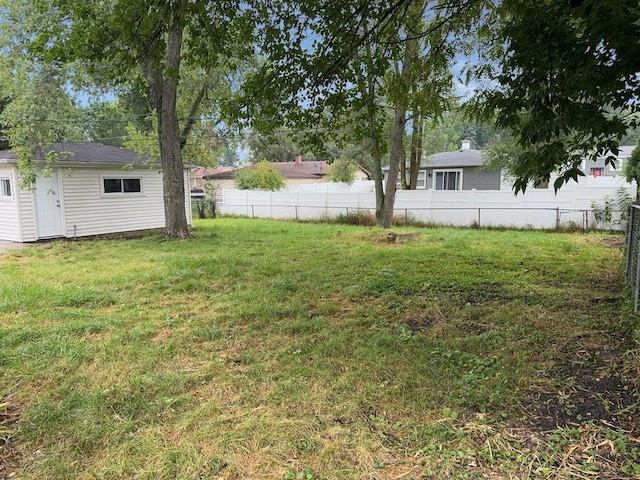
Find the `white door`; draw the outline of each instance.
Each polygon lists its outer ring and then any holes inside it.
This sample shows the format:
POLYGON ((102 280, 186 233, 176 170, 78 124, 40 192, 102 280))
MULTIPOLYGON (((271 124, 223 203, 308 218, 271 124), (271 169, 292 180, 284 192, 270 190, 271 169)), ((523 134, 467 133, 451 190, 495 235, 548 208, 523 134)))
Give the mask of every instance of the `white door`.
POLYGON ((38 233, 38 238, 49 238, 63 236, 62 212, 57 177, 55 173, 49 177, 38 177, 36 181, 35 195, 36 211, 36 217, 38 233))

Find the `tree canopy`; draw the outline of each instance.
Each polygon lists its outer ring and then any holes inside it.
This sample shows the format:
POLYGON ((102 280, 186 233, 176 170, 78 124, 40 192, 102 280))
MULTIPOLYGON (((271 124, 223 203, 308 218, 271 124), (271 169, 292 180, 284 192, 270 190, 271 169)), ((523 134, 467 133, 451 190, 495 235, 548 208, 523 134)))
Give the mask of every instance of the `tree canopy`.
MULTIPOLYGON (((156 136, 164 174, 165 232, 169 236, 186 238, 189 234, 185 208, 183 149, 200 121, 206 119, 215 124, 219 119, 219 105, 207 102, 209 93, 216 90, 215 99, 220 99, 220 88, 230 91, 240 64, 255 53, 251 40, 254 26, 251 10, 232 0, 213 3, 205 0, 181 0, 169 2, 120 1, 112 2, 87 2, 79 0, 43 0, 35 3, 24 0, 17 0, 1 5, 0 18, 6 30, 14 23, 16 28, 2 35, 9 49, 25 53, 21 58, 37 60, 36 68, 24 69, 30 81, 39 74, 61 80, 54 82, 44 78, 34 84, 43 89, 62 88, 63 94, 46 92, 45 98, 59 103, 65 98, 67 77, 56 75, 57 71, 78 73, 81 67, 86 79, 94 85, 115 89, 132 86, 140 89, 150 101, 155 118, 156 136)), ((15 134, 11 136, 12 146, 28 164, 29 151, 20 152, 21 145, 30 145, 22 136, 15 134)), ((44 144, 52 143, 50 130, 38 135, 44 144)), ((52 109, 43 102, 34 106, 51 114, 52 109)), ((21 125, 28 130, 29 126, 14 118, 11 125, 21 125)), ((18 96, 12 96, 12 105, 19 106, 18 96)))
POLYGON ((344 158, 338 158, 329 166, 326 177, 329 181, 336 182, 340 182, 350 184, 354 183, 356 179, 356 174, 358 170, 358 166, 354 161, 344 158))
MULTIPOLYGON (((254 132, 269 135, 283 128, 304 135, 297 147, 315 151, 311 146, 350 144, 350 148, 364 148, 375 185, 377 223, 388 227, 392 221, 396 184, 408 151, 410 176, 414 174, 423 154, 439 142, 450 144, 450 132, 433 127, 454 104, 455 67, 465 55, 478 65, 471 73, 490 86, 475 97, 473 112, 481 119, 495 119, 496 127, 513 137, 515 191, 560 173, 556 188, 580 174, 581 160, 616 153, 620 140, 639 125, 640 85, 640 7, 637 2, 613 0, 521 0, 413 1, 359 0, 347 2, 202 0, 85 2, 81 0, 0 1, 0 97, 9 99, 0 114, 3 128, 26 170, 35 145, 63 139, 120 137, 122 125, 99 120, 91 131, 82 131, 77 121, 56 123, 56 119, 73 119, 78 111, 70 88, 110 89, 120 95, 134 95, 132 103, 152 114, 144 122, 128 126, 127 136, 143 146, 153 127, 155 146, 163 165, 166 234, 178 237, 188 237, 182 159, 211 157, 210 164, 225 150, 214 142, 222 119, 252 126, 254 132), (476 58, 472 52, 477 46, 482 53, 476 58)), ((464 132, 481 145, 493 132, 478 127, 464 132)), ((106 106, 93 114, 119 118, 122 112, 106 106)))
POLYGON ((354 2, 333 2, 329 4, 306 2, 289 11, 270 16, 284 34, 271 38, 269 34, 275 30, 266 22, 262 35, 272 41, 265 42, 266 60, 259 71, 249 82, 250 92, 260 92, 261 98, 246 102, 248 115, 252 117, 257 128, 272 129, 283 123, 293 130, 308 132, 307 137, 320 144, 342 132, 349 132, 353 143, 368 145, 371 161, 370 168, 374 180, 376 193, 376 218, 380 225, 389 226, 392 221, 396 185, 400 164, 404 154, 403 144, 407 122, 417 117, 436 118, 447 109, 453 83, 451 68, 457 49, 463 45, 465 37, 480 18, 485 2, 478 0, 463 2, 402 1, 391 3, 380 0, 361 0, 354 2), (383 169, 385 163, 388 167, 386 178, 383 169))
POLYGON ((602 0, 503 0, 496 5, 497 27, 489 32, 495 69, 483 65, 482 73, 499 84, 478 98, 479 109, 487 116, 495 116, 497 127, 511 131, 520 150, 514 167, 516 191, 524 191, 530 183, 548 180, 553 173, 560 173, 554 188, 581 175, 580 165, 584 159, 608 155, 609 163, 618 152, 619 143, 629 129, 637 126, 640 100, 640 4, 636 1, 602 0))

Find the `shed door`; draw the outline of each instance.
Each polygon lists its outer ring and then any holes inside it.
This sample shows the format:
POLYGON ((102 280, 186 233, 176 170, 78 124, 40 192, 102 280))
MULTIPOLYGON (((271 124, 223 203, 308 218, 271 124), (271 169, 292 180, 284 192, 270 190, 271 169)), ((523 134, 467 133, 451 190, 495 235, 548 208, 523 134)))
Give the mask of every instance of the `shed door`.
POLYGON ((38 232, 38 238, 49 238, 62 236, 63 232, 62 215, 62 211, 60 201, 60 194, 58 186, 57 174, 47 177, 38 177, 36 181, 35 195, 37 228, 38 232))

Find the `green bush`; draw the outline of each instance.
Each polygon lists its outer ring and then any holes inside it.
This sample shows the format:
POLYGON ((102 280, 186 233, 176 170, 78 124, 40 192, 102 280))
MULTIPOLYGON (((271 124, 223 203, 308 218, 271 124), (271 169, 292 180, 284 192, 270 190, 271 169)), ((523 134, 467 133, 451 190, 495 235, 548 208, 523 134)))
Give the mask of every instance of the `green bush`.
POLYGON ((349 184, 353 184, 356 179, 357 166, 352 161, 340 158, 334 161, 330 166, 327 173, 326 178, 331 181, 336 182, 341 182, 349 184))
POLYGON ((259 189, 273 191, 281 190, 286 184, 286 180, 282 173, 270 163, 265 160, 247 168, 240 169, 235 172, 234 181, 236 188, 243 190, 252 190, 259 189))

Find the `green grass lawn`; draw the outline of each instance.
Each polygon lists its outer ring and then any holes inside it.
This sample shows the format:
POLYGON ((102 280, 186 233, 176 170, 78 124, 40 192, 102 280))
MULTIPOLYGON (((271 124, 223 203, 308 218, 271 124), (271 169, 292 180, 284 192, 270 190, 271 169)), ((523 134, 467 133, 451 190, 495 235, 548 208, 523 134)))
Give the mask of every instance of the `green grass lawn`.
POLYGON ((637 318, 630 314, 623 283, 621 238, 609 235, 423 228, 417 241, 397 245, 386 242, 383 229, 226 218, 197 221, 193 241, 165 241, 160 235, 140 239, 55 242, 0 255, 0 479, 11 470, 21 479, 267 479, 630 478, 640 474, 640 426, 637 391, 639 351, 633 336, 637 318))

